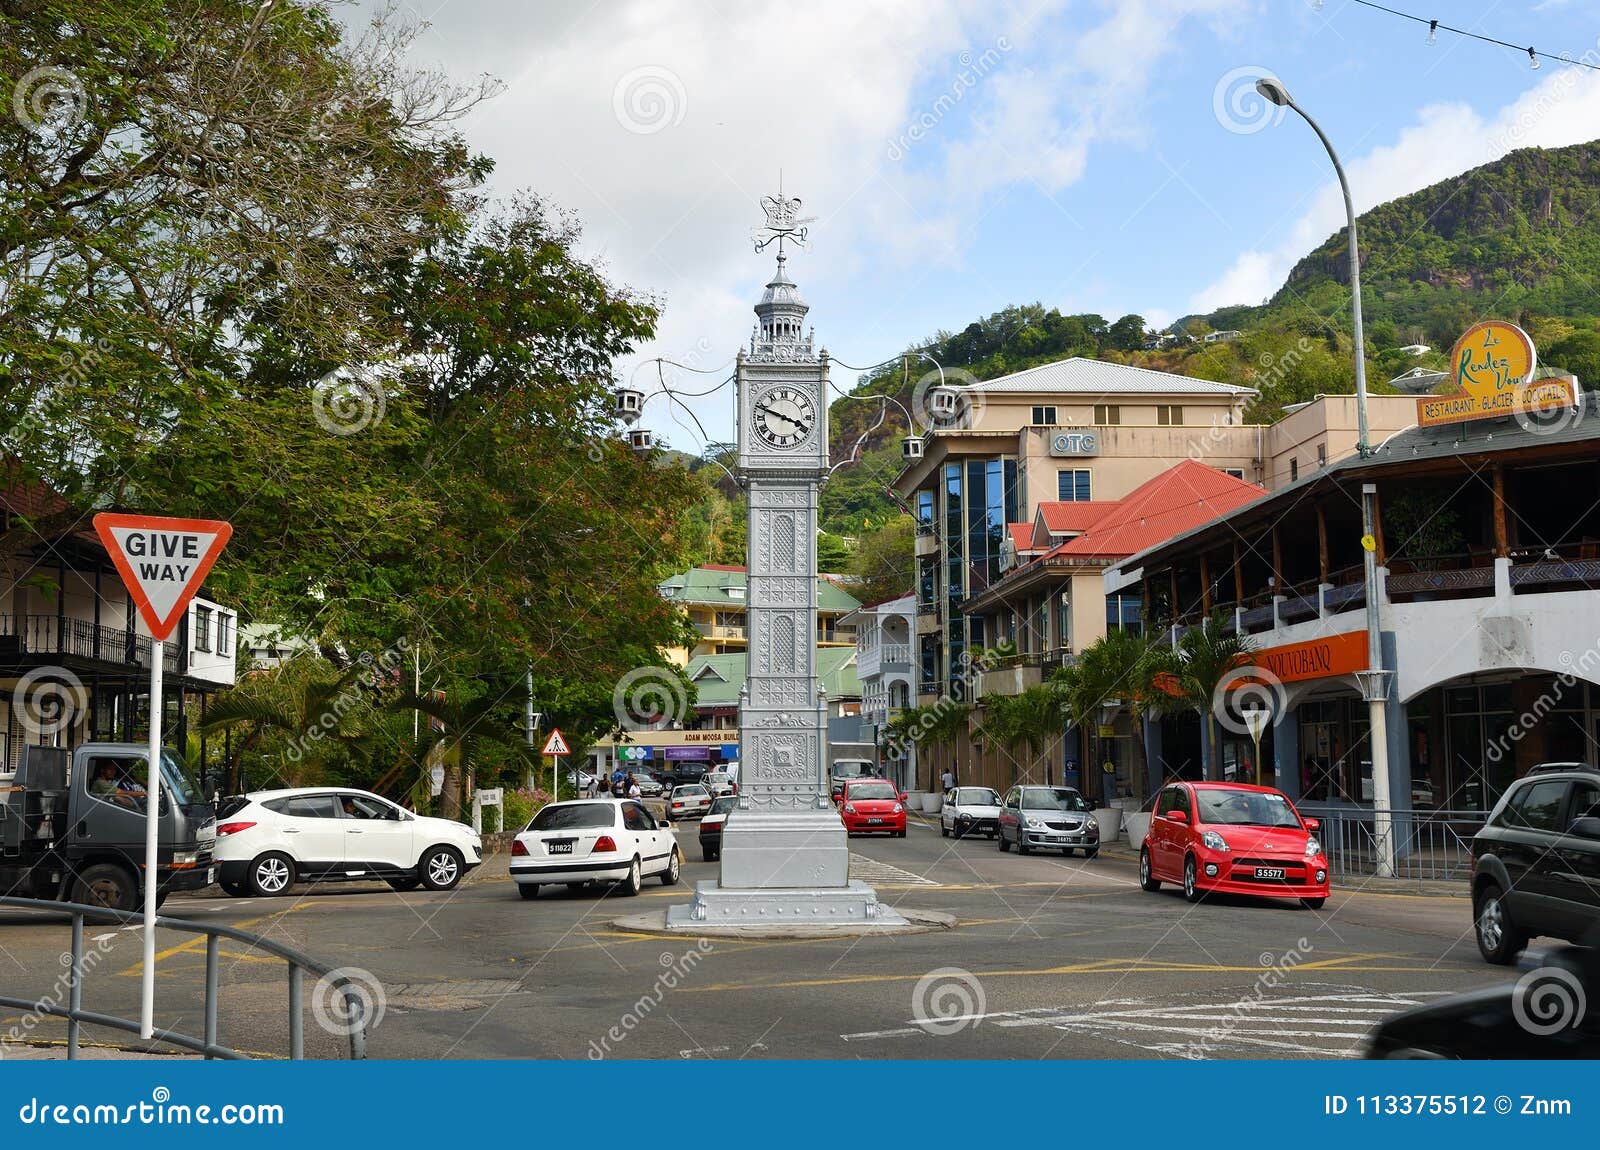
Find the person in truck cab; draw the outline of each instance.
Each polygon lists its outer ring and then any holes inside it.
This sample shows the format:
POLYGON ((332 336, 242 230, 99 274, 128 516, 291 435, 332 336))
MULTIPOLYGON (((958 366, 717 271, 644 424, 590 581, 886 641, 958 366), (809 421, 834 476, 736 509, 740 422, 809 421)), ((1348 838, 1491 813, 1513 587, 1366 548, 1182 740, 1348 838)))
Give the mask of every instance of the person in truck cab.
POLYGON ((103 762, 96 769, 95 776, 88 788, 89 794, 109 800, 114 800, 118 790, 113 763, 103 762))

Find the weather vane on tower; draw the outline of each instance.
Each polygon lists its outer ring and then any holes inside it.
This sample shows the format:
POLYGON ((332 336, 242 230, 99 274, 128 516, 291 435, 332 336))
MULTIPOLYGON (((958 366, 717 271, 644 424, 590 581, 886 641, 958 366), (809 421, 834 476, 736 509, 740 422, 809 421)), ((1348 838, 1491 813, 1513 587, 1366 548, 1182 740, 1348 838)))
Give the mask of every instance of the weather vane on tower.
POLYGON ((801 199, 792 197, 785 197, 782 190, 782 176, 780 171, 779 189, 776 196, 764 196, 760 202, 766 217, 766 223, 751 230, 755 251, 761 252, 776 240, 778 244, 778 255, 782 259, 786 239, 802 249, 808 244, 808 225, 816 220, 816 216, 800 217, 801 199))

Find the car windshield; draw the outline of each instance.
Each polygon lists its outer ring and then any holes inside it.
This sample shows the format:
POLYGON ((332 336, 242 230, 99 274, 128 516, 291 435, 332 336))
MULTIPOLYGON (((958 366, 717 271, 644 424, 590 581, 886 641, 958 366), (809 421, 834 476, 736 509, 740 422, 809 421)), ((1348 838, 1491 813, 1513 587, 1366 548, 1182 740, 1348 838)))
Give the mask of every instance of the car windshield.
POLYGON ((711 814, 725 814, 733 809, 737 800, 732 796, 724 796, 717 799, 713 804, 710 811, 711 814))
POLYGON ((986 788, 958 788, 956 802, 963 805, 998 805, 1000 801, 999 795, 993 790, 986 788))
POLYGON ((898 794, 892 783, 885 781, 874 781, 876 782, 853 783, 848 786, 847 797, 853 800, 893 800, 898 798, 898 794))
POLYGON ((673 795, 678 798, 705 796, 708 792, 705 786, 697 784, 692 785, 685 785, 675 788, 673 795))
POLYGON ((1080 793, 1070 788, 1026 787, 1023 791, 1021 804, 1023 808, 1082 812, 1090 811, 1090 806, 1080 793))
POLYGON ((1196 788, 1199 807, 1199 821, 1206 824, 1249 825, 1272 827, 1300 827, 1300 820, 1284 795, 1273 792, 1240 791, 1224 789, 1196 788))
POLYGON ((186 806, 196 804, 202 801, 200 788, 197 780, 183 759, 177 756, 170 749, 163 749, 162 758, 162 782, 180 806, 186 806))
POLYGON ((527 827, 528 831, 555 831, 610 827, 615 824, 616 805, 612 803, 587 803, 561 806, 546 806, 537 813, 527 827))

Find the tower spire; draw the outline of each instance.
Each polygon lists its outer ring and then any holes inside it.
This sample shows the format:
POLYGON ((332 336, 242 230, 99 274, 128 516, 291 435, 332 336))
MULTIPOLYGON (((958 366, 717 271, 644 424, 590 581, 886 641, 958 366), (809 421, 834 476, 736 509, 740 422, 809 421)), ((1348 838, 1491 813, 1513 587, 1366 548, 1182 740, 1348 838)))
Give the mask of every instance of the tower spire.
POLYGON ((758 324, 751 341, 751 356, 770 359, 814 360, 811 336, 801 328, 808 309, 787 271, 785 242, 792 242, 803 249, 807 242, 808 226, 816 217, 801 217, 801 199, 783 195, 781 169, 778 194, 760 200, 767 222, 753 230, 754 247, 758 253, 777 242, 776 269, 761 299, 755 306, 758 324))

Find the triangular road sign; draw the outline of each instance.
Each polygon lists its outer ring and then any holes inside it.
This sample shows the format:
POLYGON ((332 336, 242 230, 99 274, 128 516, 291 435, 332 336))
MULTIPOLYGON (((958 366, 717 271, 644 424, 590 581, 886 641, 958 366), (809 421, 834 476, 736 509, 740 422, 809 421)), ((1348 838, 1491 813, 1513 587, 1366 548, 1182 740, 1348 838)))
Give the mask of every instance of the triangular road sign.
POLYGON ((543 747, 543 754, 553 756, 570 754, 570 749, 559 728, 553 728, 543 747))
POLYGON ((230 537, 232 525, 224 521, 184 519, 141 515, 102 513, 93 518, 95 529, 153 637, 161 642, 168 638, 230 537))

